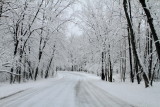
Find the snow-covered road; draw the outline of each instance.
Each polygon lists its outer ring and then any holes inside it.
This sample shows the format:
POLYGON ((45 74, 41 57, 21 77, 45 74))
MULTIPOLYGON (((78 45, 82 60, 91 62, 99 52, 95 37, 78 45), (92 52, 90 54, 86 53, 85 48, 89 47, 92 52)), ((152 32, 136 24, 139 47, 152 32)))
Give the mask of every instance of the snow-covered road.
POLYGON ((0 99, 0 107, 133 107, 133 106, 111 95, 102 89, 93 84, 96 78, 92 78, 92 76, 89 76, 82 73, 66 72, 61 72, 61 75, 63 75, 63 78, 55 80, 54 79, 46 82, 45 85, 44 85, 37 87, 30 88, 16 93, 10 96, 0 99))

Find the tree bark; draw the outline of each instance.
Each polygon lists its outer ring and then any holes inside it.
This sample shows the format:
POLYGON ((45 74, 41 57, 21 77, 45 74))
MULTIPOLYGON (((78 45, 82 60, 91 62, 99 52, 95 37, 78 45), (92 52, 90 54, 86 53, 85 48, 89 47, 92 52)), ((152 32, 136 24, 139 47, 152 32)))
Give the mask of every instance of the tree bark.
POLYGON ((3 2, 4 1, 0 0, 0 18, 1 20, 3 9, 3 2))
POLYGON ((131 24, 130 18, 128 13, 127 4, 127 0, 123 0, 123 4, 124 10, 126 17, 129 28, 130 29, 131 41, 133 53, 135 57, 135 59, 137 62, 137 63, 139 66, 141 70, 141 73, 143 73, 143 78, 145 82, 145 87, 149 87, 149 82, 148 78, 145 78, 148 76, 145 76, 146 74, 144 71, 141 63, 136 49, 135 40, 135 36, 132 26, 132 22, 131 24))
POLYGON ((101 75, 101 79, 104 80, 105 80, 104 67, 103 65, 104 61, 104 52, 102 52, 102 66, 101 71, 102 69, 101 75))
POLYGON ((132 84, 134 81, 134 77, 132 65, 132 56, 131 43, 129 30, 129 26, 127 29, 128 29, 128 40, 129 48, 129 52, 130 66, 130 77, 132 84))
POLYGON ((153 36, 153 40, 154 39, 157 52, 158 58, 160 61, 160 42, 157 40, 159 40, 157 34, 153 23, 153 19, 149 10, 147 7, 145 0, 139 0, 139 1, 141 4, 147 17, 150 28, 153 36))

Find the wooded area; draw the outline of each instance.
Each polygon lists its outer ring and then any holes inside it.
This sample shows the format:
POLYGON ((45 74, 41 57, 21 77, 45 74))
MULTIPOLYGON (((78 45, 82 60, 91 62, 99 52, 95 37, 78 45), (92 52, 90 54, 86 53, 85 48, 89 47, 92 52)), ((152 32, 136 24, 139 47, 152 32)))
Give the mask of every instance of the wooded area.
POLYGON ((39 78, 46 78, 55 76, 57 70, 83 71, 97 74, 103 80, 111 82, 116 81, 114 79, 114 75, 120 75, 120 81, 125 82, 128 78, 132 83, 136 80, 139 85, 143 80, 146 88, 153 85, 153 81, 159 81, 160 77, 160 40, 159 42, 160 34, 160 1, 154 0, 89 0, 85 2, 74 0, 0 0, 0 82, 10 81, 10 83, 21 82, 25 82, 29 80, 36 80, 39 78), (72 22, 82 31, 82 35, 76 35, 76 32, 68 36, 66 36, 68 32, 68 27, 72 22), (76 4, 81 5, 81 9, 76 10, 76 4))
POLYGON ((71 17, 66 17, 67 11, 66 11, 74 2, 74 0, 60 0, 56 1, 52 0, 23 0, 1 0, 0 3, 1 7, 0 16, 0 27, 1 31, 0 47, 1 69, 6 69, 0 71, 1 75, 2 81, 5 79, 10 81, 10 83, 25 81, 30 80, 36 80, 38 76, 40 78, 47 78, 55 75, 55 67, 58 66, 57 64, 64 61, 57 61, 55 59, 61 60, 61 58, 55 58, 58 57, 62 57, 63 55, 64 46, 65 36, 64 37, 65 31, 66 23, 70 21, 71 17), (54 62, 56 61, 56 65, 54 62))

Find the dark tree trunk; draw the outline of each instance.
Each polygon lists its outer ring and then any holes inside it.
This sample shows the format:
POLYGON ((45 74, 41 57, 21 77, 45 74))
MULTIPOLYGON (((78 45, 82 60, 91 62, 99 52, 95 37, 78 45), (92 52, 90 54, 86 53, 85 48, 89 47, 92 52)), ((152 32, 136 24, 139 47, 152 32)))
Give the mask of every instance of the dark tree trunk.
POLYGON ((12 84, 13 80, 13 73, 12 75, 13 71, 13 66, 11 69, 10 80, 10 84, 12 84))
POLYGON ((147 17, 150 28, 153 36, 153 40, 154 39, 157 52, 157 54, 160 61, 160 44, 158 40, 159 40, 157 34, 153 23, 153 19, 149 10, 147 7, 145 0, 139 0, 139 1, 141 4, 147 17))
POLYGON ((126 76, 125 78, 126 70, 126 39, 124 37, 124 51, 123 55, 124 53, 123 58, 123 82, 125 82, 126 76))
POLYGON ((148 78, 144 78, 148 76, 144 76, 146 75, 144 71, 143 72, 143 68, 141 62, 140 62, 138 54, 136 49, 135 40, 135 35, 133 30, 131 21, 128 13, 127 4, 127 0, 123 0, 124 11, 126 16, 127 22, 130 30, 131 40, 132 47, 133 53, 135 57, 135 59, 137 62, 141 70, 141 73, 143 73, 143 78, 145 82, 145 87, 148 87, 149 85, 149 83, 148 78))
POLYGON ((149 60, 148 73, 149 80, 153 79, 152 78, 152 41, 151 37, 152 39, 152 34, 149 33, 148 36, 149 36, 148 39, 148 52, 149 60))
POLYGON ((109 66, 110 70, 109 75, 110 73, 109 78, 109 82, 112 82, 113 78, 112 80, 112 69, 111 60, 109 60, 109 62, 110 68, 109 66))
POLYGON ((109 60, 108 58, 109 62, 109 75, 108 73, 109 77, 110 78, 108 78, 110 83, 111 81, 112 83, 112 71, 113 73, 111 60, 110 51, 110 44, 109 46, 109 51, 108 52, 109 56, 109 60))
POLYGON ((48 78, 49 74, 49 72, 52 62, 54 56, 54 52, 49 62, 49 64, 46 71, 45 78, 48 78))
POLYGON ((129 52, 130 66, 130 77, 132 84, 134 81, 134 77, 132 65, 132 56, 131 43, 129 30, 129 26, 128 28, 128 40, 129 48, 129 52))
POLYGON ((74 71, 74 66, 72 64, 71 71, 74 71))
POLYGON ((1 20, 3 8, 3 5, 2 0, 0 0, 0 20, 1 20))
POLYGON ((28 73, 29 79, 30 77, 32 81, 33 79, 33 73, 31 67, 31 62, 29 61, 27 61, 28 65, 29 69, 28 67, 29 75, 28 73))
MULTIPOLYGON (((19 73, 18 79, 19 84, 21 81, 22 69, 21 64, 22 66, 22 58, 23 56, 22 45, 20 45, 20 49, 19 52, 20 58, 19 59, 20 65, 18 67, 18 75, 19 73)), ((23 42, 21 38, 20 42, 22 43, 23 42)))
POLYGON ((36 81, 38 74, 38 68, 37 66, 35 73, 34 80, 36 81))
POLYGON ((105 59, 104 57, 105 61, 105 80, 108 81, 108 77, 107 79, 108 76, 108 72, 107 65, 107 52, 105 52, 105 59))
POLYGON ((108 73, 106 71, 105 73, 105 78, 106 76, 105 80, 108 81, 108 77, 107 79, 108 76, 108 73))
POLYGON ((105 80, 104 68, 103 63, 104 65, 104 52, 102 52, 102 66, 101 71, 102 69, 101 75, 101 79, 104 80, 105 80))
POLYGON ((139 85, 141 81, 138 71, 139 73, 139 69, 137 61, 135 61, 135 70, 137 81, 137 82, 139 85))
POLYGON ((151 87, 153 85, 153 81, 154 79, 155 73, 153 72, 150 82, 151 87))

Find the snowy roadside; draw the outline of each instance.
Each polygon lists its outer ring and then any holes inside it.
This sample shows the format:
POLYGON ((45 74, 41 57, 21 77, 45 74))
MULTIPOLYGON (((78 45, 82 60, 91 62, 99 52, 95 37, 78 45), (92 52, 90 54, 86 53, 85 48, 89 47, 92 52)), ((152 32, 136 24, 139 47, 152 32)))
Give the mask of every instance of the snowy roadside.
POLYGON ((108 93, 122 100, 138 107, 159 107, 160 105, 160 100, 159 102, 160 96, 160 82, 155 82, 152 87, 146 88, 144 87, 144 83, 141 83, 139 86, 136 81, 133 84, 128 81, 123 83, 124 82, 118 82, 117 80, 119 80, 119 76, 117 75, 116 75, 113 77, 117 79, 116 80, 116 82, 111 83, 104 81, 101 80, 100 77, 97 76, 93 74, 90 74, 82 72, 75 72, 75 74, 77 74, 85 76, 89 79, 88 80, 96 86, 104 90, 108 93))
POLYGON ((96 86, 104 90, 108 93, 124 101, 129 103, 130 104, 135 105, 137 107, 159 107, 160 105, 160 100, 159 102, 160 96, 160 82, 154 82, 152 87, 146 88, 145 89, 144 83, 141 83, 139 86, 135 80, 135 83, 132 83, 128 81, 124 82, 121 82, 117 81, 119 77, 120 76, 116 75, 113 77, 116 78, 116 82, 114 82, 112 83, 100 80, 100 77, 97 77, 96 75, 85 73, 79 73, 77 74, 85 75, 90 78, 89 80, 96 86))
MULTIPOLYGON (((60 87, 64 87, 69 86, 67 87, 71 87, 66 84, 66 79, 69 79, 69 82, 77 82, 73 80, 81 79, 87 81, 92 84, 96 87, 96 86, 110 94, 132 105, 134 105, 137 107, 159 107, 160 105, 160 100, 159 102, 160 96, 160 82, 154 83, 154 86, 149 88, 145 88, 143 83, 142 82, 139 86, 136 82, 132 84, 133 83, 127 82, 123 83, 118 81, 111 83, 104 81, 100 80, 100 77, 98 77, 95 75, 82 72, 59 72, 57 77, 53 78, 45 79, 34 82, 33 81, 25 83, 19 84, 11 84, 13 85, 7 84, 0 84, 0 99, 7 96, 13 95, 24 90, 31 89, 31 88, 35 89, 43 87, 46 87, 50 85, 55 81, 62 79, 65 77, 64 81, 58 81, 60 82, 58 84, 62 82, 62 83, 60 86, 60 87), (63 82, 64 82, 65 85, 63 86, 63 82)), ((59 89, 57 89, 58 91, 56 92, 59 92, 59 89)), ((83 85, 81 88, 83 89, 83 85)), ((72 90, 70 89, 69 89, 70 91, 72 90)), ((92 92, 94 90, 93 88, 92 92)), ((57 87, 56 85, 55 87, 57 87)), ((53 88, 54 90, 54 87, 53 88)), ((67 92, 68 94, 68 91, 67 92)), ((52 95, 51 96, 52 98, 52 95)))
POLYGON ((104 81, 101 80, 100 77, 97 76, 93 74, 90 74, 82 72, 75 72, 75 74, 77 74, 85 76, 89 79, 88 80, 96 86, 104 90, 108 93, 122 100, 138 107, 159 107, 160 105, 160 100, 159 102, 160 96, 160 82, 154 82, 152 87, 146 88, 144 87, 144 83, 141 83, 139 86, 135 80, 135 83, 130 83, 129 81, 123 82, 118 82, 117 80, 119 77, 118 75, 114 76, 115 79, 116 77, 116 82, 111 83, 104 81))
POLYGON ((85 77, 88 77, 84 79, 91 80, 93 80, 91 79, 96 80, 101 80, 99 76, 97 76, 94 74, 92 74, 84 72, 68 72, 76 75, 81 75, 85 77))
POLYGON ((160 100, 159 102, 160 96, 160 83, 154 83, 154 86, 149 88, 144 88, 144 84, 143 83, 139 85, 136 84, 138 83, 127 83, 115 82, 111 83, 102 81, 94 81, 93 84, 104 90, 112 95, 129 103, 138 107, 159 107, 160 105, 160 100))
POLYGON ((11 96, 17 93, 19 93, 31 88, 37 88, 45 86, 47 86, 52 83, 52 82, 63 78, 64 75, 60 74, 59 73, 56 77, 47 79, 42 79, 35 82, 33 81, 28 82, 19 84, 18 83, 14 84, 6 84, 0 83, 0 99, 2 99, 6 97, 11 96))

